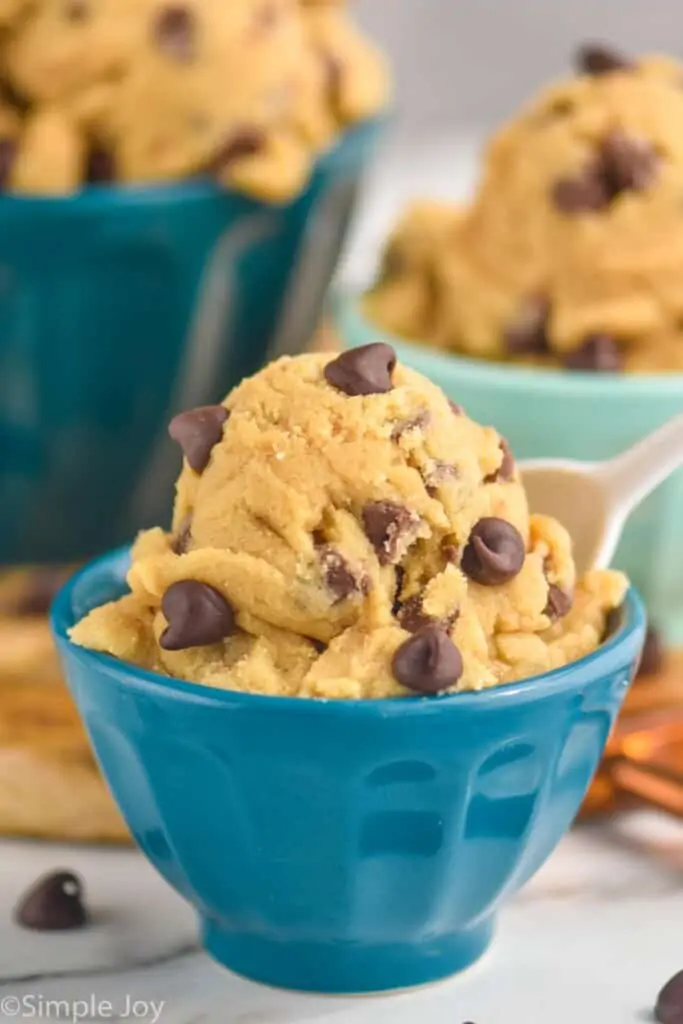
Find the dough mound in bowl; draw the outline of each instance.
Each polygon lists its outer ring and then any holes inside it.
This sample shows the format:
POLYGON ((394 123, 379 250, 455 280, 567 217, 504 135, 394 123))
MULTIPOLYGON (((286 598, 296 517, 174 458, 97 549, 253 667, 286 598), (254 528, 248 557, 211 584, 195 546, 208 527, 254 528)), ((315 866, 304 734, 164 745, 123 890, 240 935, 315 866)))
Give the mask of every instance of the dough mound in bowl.
POLYGON ((601 644, 610 611, 622 604, 627 584, 622 573, 595 571, 576 581, 570 539, 561 524, 545 516, 531 515, 510 447, 494 428, 478 425, 424 377, 399 364, 389 345, 378 344, 332 356, 323 353, 281 358, 238 386, 221 405, 180 414, 169 429, 186 456, 177 487, 172 533, 154 529, 138 537, 128 578, 131 593, 91 612, 71 631, 74 642, 164 674, 210 686, 273 695, 330 698, 376 698, 480 689, 539 674, 584 656, 601 644))

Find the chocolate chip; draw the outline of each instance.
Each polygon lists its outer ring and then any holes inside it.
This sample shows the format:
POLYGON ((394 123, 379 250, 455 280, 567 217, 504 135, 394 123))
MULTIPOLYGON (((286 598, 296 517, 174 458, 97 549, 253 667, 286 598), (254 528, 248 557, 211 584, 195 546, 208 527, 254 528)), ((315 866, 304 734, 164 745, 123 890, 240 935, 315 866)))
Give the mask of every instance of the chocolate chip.
POLYGON ((392 607, 392 615, 397 616, 401 606, 401 594, 405 577, 405 570, 402 566, 398 565, 395 568, 395 578, 394 597, 392 607))
POLYGON ((429 466, 423 473, 423 478, 428 492, 432 497, 436 495, 443 484, 455 480, 460 475, 457 467, 451 463, 440 460, 433 460, 429 466))
POLYGON ((421 594, 414 594, 402 603, 399 602, 395 613, 397 618, 403 629, 409 632, 414 633, 426 625, 430 624, 432 620, 423 612, 422 599, 421 594))
POLYGON ((318 654, 323 654, 327 649, 328 645, 322 641, 315 638, 309 638, 311 643, 315 649, 318 654))
POLYGON ((581 73, 592 75, 600 75, 615 72, 633 70, 635 65, 631 60, 612 48, 601 44, 589 44, 582 45, 577 51, 576 60, 577 69, 581 73))
POLYGON ((543 612, 553 621, 562 618, 570 611, 573 602, 571 595, 555 584, 549 584, 547 604, 543 612))
POLYGON ((519 310, 517 316, 506 329, 504 335, 504 342, 507 352, 512 355, 545 353, 549 350, 547 330, 550 308, 549 300, 544 296, 532 296, 525 301, 519 310))
POLYGON ((659 162, 659 157, 648 141, 631 137, 620 131, 613 131, 602 140, 594 161, 575 177, 560 179, 553 187, 553 199, 559 209, 568 214, 600 210, 625 191, 646 189, 653 182, 659 162))
POLYGON ((428 410, 422 410, 415 415, 397 423, 393 429, 391 436, 392 440, 397 441, 405 434, 417 430, 423 430, 431 423, 431 415, 428 410))
POLYGON ((64 13, 67 20, 73 22, 77 22, 85 20, 89 13, 89 8, 85 0, 68 0, 64 9, 64 13))
POLYGON ((566 368, 579 371, 604 372, 617 372, 623 369, 623 360, 618 344, 609 334, 596 334, 588 337, 580 347, 566 354, 563 359, 563 363, 566 368))
POLYGON ((405 601, 398 609, 396 616, 402 628, 411 633, 415 633, 426 626, 433 625, 447 631, 451 628, 458 616, 457 610, 451 614, 442 618, 437 618, 424 612, 422 595, 414 594, 405 601))
POLYGON ((613 199, 623 191, 632 190, 638 191, 646 189, 652 182, 656 175, 659 159, 653 147, 645 140, 630 137, 620 131, 613 131, 606 136, 601 144, 600 155, 603 174, 609 198, 613 199))
POLYGON ((334 548, 327 546, 320 553, 320 561, 324 580, 327 587, 338 600, 342 600, 356 593, 367 593, 370 585, 368 577, 364 574, 359 575, 353 571, 346 559, 334 548))
POLYGON ((218 174, 228 169, 230 165, 239 159, 255 155, 262 151, 266 144, 266 136, 262 129, 256 126, 245 125, 236 127, 220 147, 210 162, 208 170, 214 174, 218 174))
POLYGON ((418 521, 417 516, 406 508, 398 503, 387 501, 369 502, 363 509, 362 514, 363 525, 366 534, 376 552, 381 565, 390 564, 396 559, 401 539, 408 534, 418 521))
POLYGON ((115 159, 113 151, 103 146, 96 144, 92 146, 88 155, 86 169, 86 179, 89 184, 99 184, 108 183, 114 181, 116 177, 116 170, 115 159))
POLYGON ((683 971, 680 971, 669 980, 659 993, 655 1009, 655 1020, 663 1024, 683 1024, 683 971))
POLYGON ((190 62, 194 58, 196 49, 195 30, 195 20, 192 11, 183 5, 175 4, 162 9, 157 15, 154 26, 154 36, 160 49, 175 60, 184 63, 190 62))
POLYGON ((661 637, 654 627, 648 626, 637 674, 637 678, 648 676, 657 673, 662 669, 664 662, 664 647, 661 637))
POLYGON ((499 443, 502 454, 502 460, 500 465, 496 471, 487 475, 484 479, 484 483, 507 482, 514 480, 515 462, 513 454, 508 442, 505 438, 501 437, 499 443))
POLYGON ((191 514, 187 514, 182 521, 177 533, 172 542, 172 549, 175 554, 181 555, 186 553, 189 549, 192 539, 191 534, 191 530, 193 518, 191 514))
POLYGON ((164 593, 160 606, 168 624, 159 641, 161 647, 166 650, 173 651, 218 643, 235 632, 235 614, 230 604, 219 592, 209 585, 196 580, 181 580, 171 585, 164 593))
POLYGON ((332 386, 351 397, 385 393, 391 391, 393 387, 392 374, 396 364, 396 355, 392 347, 384 343, 375 343, 346 351, 326 365, 324 371, 325 380, 332 386))
POLYGON ((459 416, 464 415, 464 410, 463 406, 448 399, 448 403, 450 408, 454 415, 459 416))
POLYGON ((25 928, 40 931, 57 931, 79 929, 87 923, 88 917, 83 901, 83 882, 77 875, 69 871, 56 871, 43 876, 23 895, 14 911, 15 921, 25 928))
POLYGON ((573 178, 563 178, 556 181, 552 188, 552 198, 557 208, 564 213, 569 214, 596 211, 604 208, 609 203, 609 197, 602 174, 601 168, 596 165, 588 168, 573 178))
POLYGON ((17 153, 17 145, 14 139, 6 138, 2 138, 0 141, 0 190, 5 190, 9 185, 12 171, 17 153))
POLYGON ((392 663, 392 670, 396 680, 404 686, 416 692, 426 694, 435 694, 452 686, 460 679, 463 671, 462 655, 444 630, 434 625, 426 625, 404 642, 395 652, 392 663))
POLYGON ((229 416, 228 411, 221 405, 201 407, 176 415, 169 425, 169 434, 180 446, 190 467, 197 473, 201 473, 207 466, 213 447, 221 440, 224 426, 229 416))
POLYGON ((28 578, 28 586, 17 603, 14 610, 18 616, 38 616, 47 615, 54 597, 68 577, 69 573, 63 569, 45 567, 33 571, 28 578))
POLYGON ((478 521, 471 531, 468 543, 463 553, 461 564, 462 571, 472 580, 486 586, 500 585, 514 578, 520 571, 524 563, 525 549, 523 538, 515 527, 503 519, 492 517, 487 517, 478 521))

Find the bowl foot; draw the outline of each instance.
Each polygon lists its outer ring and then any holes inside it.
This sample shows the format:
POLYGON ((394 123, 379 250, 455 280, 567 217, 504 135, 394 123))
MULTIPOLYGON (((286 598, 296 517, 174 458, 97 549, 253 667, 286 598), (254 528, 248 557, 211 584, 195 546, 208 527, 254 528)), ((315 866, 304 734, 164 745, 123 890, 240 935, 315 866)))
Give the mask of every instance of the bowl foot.
POLYGON ((223 966, 252 980, 282 988, 332 994, 347 994, 380 992, 423 985, 446 978, 469 967, 485 952, 492 939, 493 921, 489 919, 468 930, 408 944, 338 943, 278 941, 225 930, 213 920, 202 920, 202 940, 207 952, 223 966))

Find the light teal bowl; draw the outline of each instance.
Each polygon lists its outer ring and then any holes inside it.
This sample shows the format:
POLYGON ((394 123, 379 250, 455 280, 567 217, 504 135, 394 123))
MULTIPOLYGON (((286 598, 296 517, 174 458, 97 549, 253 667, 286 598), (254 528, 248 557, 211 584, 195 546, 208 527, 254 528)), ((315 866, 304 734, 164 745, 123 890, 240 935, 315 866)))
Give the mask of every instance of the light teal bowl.
MULTIPOLYGON (((363 317, 358 299, 338 296, 332 302, 333 317, 340 339, 350 347, 384 339, 394 346, 401 361, 438 383, 449 397, 463 406, 471 418, 495 425, 508 440, 517 458, 556 457, 595 460, 614 456, 662 424, 666 419, 683 410, 683 374, 633 375, 605 375, 494 364, 440 352, 390 335, 363 317)), ((652 620, 663 632, 668 643, 683 643, 683 471, 677 472, 631 517, 615 559, 615 565, 627 572, 644 597, 652 620)))

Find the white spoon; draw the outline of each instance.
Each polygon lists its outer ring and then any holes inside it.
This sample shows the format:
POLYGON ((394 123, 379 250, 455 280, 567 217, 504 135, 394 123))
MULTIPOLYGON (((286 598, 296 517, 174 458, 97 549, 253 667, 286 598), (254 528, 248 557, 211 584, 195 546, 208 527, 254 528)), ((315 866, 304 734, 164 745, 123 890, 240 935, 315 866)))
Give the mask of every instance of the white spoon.
POLYGON ((573 541, 575 562, 579 574, 591 568, 609 567, 629 515, 647 496, 675 470, 683 465, 683 414, 679 414, 631 448, 614 458, 600 462, 584 462, 572 460, 542 459, 520 461, 519 466, 532 512, 553 515, 566 527, 573 541))

